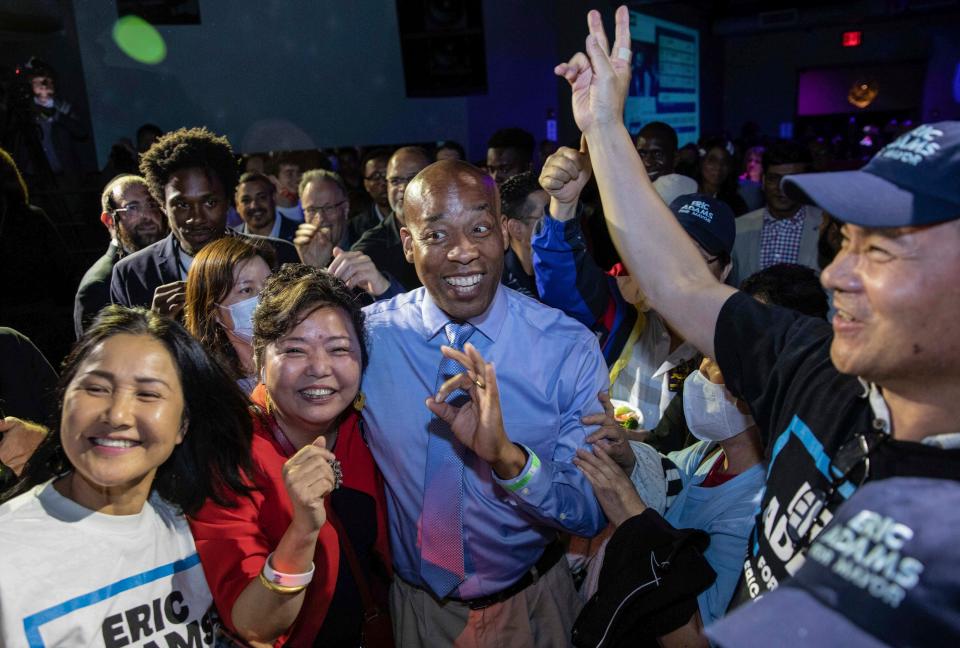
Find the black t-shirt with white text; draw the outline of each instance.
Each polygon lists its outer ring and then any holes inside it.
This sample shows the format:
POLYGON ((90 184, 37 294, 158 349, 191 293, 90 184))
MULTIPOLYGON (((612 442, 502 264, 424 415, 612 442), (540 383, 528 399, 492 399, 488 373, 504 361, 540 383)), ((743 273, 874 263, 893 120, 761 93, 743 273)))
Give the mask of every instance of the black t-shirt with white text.
MULTIPOLYGON (((853 494, 857 482, 837 480, 831 462, 839 448, 860 433, 885 425, 874 417, 864 386, 855 376, 840 374, 829 359, 833 331, 828 322, 783 308, 761 304, 744 293, 737 293, 724 304, 717 322, 715 344, 717 360, 728 389, 748 403, 762 435, 769 469, 754 529, 749 539, 743 574, 732 601, 731 608, 771 590, 798 570, 805 558, 805 552, 797 548, 795 538, 809 543, 833 517, 834 510, 853 494), (824 493, 835 493, 821 506, 824 493)), ((960 451, 889 439, 870 453, 869 480, 898 476, 921 476, 960 479, 960 451)))

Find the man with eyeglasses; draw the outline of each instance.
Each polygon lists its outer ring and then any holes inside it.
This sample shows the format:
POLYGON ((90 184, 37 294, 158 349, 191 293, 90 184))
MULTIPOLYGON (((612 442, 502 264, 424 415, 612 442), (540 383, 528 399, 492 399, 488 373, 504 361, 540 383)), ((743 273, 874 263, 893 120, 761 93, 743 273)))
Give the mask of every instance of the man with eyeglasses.
POLYGON ((344 281, 352 290, 366 292, 373 300, 392 296, 404 291, 403 287, 380 272, 368 256, 362 252, 350 251, 351 237, 347 222, 349 209, 349 200, 346 186, 338 173, 322 169, 313 169, 304 173, 298 190, 304 214, 305 222, 298 227, 294 242, 303 263, 319 268, 326 268, 330 273, 344 281))
POLYGON ((99 218, 110 234, 110 241, 107 251, 84 274, 79 284, 74 303, 74 329, 78 339, 100 309, 110 303, 109 286, 113 267, 120 259, 160 240, 167 232, 165 220, 158 204, 150 195, 145 178, 134 175, 121 175, 108 182, 101 195, 102 212, 99 218))
MULTIPOLYGON (((169 235, 122 259, 113 267, 110 286, 110 301, 121 305, 148 307, 162 315, 176 318, 184 306, 187 274, 195 256, 205 245, 226 236, 248 237, 227 228, 228 197, 233 195, 237 179, 237 164, 231 146, 225 137, 217 136, 204 128, 189 128, 170 132, 159 138, 141 158, 140 167, 153 199, 160 204, 171 230, 169 235)), ((294 245, 280 239, 249 236, 269 243, 275 251, 278 263, 300 262, 294 245)))
POLYGON ((586 138, 612 237, 654 308, 706 355, 716 358, 730 391, 748 403, 767 447, 768 476, 734 605, 772 591, 801 568, 811 543, 831 520, 835 511, 865 481, 903 475, 956 480, 960 474, 960 341, 957 325, 960 313, 960 121, 924 125, 900 136, 859 171, 788 176, 781 183, 789 197, 816 204, 843 222, 843 247, 821 276, 823 286, 833 291, 836 313, 830 327, 820 320, 760 303, 718 281, 662 205, 636 156, 619 112, 630 80, 629 12, 622 6, 617 12, 616 40, 610 49, 598 12, 590 12, 587 50, 555 68, 572 86, 574 118, 586 138))
POLYGON ((766 206, 737 218, 737 240, 734 251, 734 269, 730 276, 732 285, 739 286, 742 280, 761 270, 782 263, 795 263, 819 270, 818 255, 819 230, 823 219, 823 213, 818 207, 802 204, 781 189, 781 181, 784 176, 808 173, 812 160, 806 148, 794 142, 784 141, 775 143, 764 151, 762 159, 763 174, 762 183, 766 206))
POLYGON ((389 275, 407 290, 418 288, 421 284, 413 265, 406 260, 403 251, 400 236, 400 229, 403 225, 403 206, 404 192, 408 183, 424 168, 430 164, 431 160, 426 151, 419 147, 407 146, 399 149, 390 157, 386 169, 387 195, 391 212, 381 223, 366 231, 352 247, 352 251, 360 252, 368 256, 379 270, 389 275))

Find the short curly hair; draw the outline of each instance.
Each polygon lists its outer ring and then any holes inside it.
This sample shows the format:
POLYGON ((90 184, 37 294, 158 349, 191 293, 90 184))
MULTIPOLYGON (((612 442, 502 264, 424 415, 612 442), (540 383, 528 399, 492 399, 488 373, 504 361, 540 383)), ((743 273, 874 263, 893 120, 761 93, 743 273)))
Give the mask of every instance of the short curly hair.
POLYGON ((231 146, 226 137, 216 135, 204 127, 174 130, 160 137, 140 159, 140 172, 146 180, 150 193, 161 206, 165 205, 165 187, 173 173, 190 168, 204 168, 221 182, 227 199, 233 195, 237 183, 238 165, 231 146))

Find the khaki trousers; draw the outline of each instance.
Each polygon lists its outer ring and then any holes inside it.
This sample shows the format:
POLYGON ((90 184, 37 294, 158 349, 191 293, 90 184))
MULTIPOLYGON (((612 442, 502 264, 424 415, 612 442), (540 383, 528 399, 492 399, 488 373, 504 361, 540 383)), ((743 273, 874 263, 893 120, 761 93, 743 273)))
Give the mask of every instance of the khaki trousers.
POLYGON ((428 592, 395 578, 390 593, 390 603, 395 639, 398 648, 561 648, 571 645, 572 626, 583 604, 574 587, 567 561, 561 558, 555 566, 524 590, 505 601, 480 610, 472 610, 465 605, 454 601, 439 602, 428 592))

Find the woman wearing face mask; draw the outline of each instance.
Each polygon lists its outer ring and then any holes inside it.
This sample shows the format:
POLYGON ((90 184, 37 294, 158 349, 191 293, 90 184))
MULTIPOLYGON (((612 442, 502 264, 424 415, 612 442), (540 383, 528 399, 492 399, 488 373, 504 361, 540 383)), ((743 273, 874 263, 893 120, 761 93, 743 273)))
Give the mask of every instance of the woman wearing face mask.
POLYGON ((184 313, 184 325, 234 377, 243 391, 249 394, 257 384, 254 369, 252 340, 253 330, 253 313, 259 301, 258 295, 275 264, 273 251, 248 240, 227 236, 207 245, 196 256, 188 274, 184 313))
POLYGON ((111 306, 103 310, 66 359, 59 383, 59 417, 0 508, 0 646, 188 645, 213 646, 212 598, 184 514, 196 511, 208 500, 225 502, 221 494, 228 489, 246 493, 251 427, 246 401, 229 376, 178 323, 145 310, 111 306))

